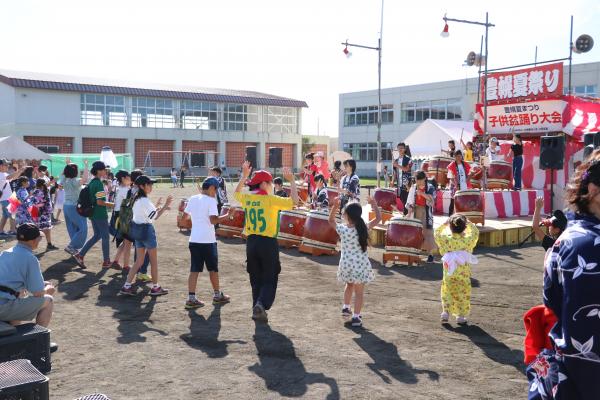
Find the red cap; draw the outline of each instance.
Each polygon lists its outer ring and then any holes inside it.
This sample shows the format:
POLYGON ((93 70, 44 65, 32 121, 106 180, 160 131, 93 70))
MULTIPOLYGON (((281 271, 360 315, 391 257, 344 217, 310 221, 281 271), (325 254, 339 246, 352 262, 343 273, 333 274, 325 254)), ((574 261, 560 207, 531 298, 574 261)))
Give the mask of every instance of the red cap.
POLYGON ((249 180, 245 183, 250 186, 257 185, 263 182, 272 182, 273 179, 271 174, 267 171, 261 170, 257 170, 253 175, 250 180, 249 180))

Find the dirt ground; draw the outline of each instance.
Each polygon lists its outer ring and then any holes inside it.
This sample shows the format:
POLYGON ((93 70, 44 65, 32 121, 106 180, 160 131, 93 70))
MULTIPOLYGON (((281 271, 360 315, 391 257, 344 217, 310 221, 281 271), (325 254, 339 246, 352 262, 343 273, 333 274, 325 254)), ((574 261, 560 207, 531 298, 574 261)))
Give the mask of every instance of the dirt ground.
MULTIPOLYGON (((124 279, 119 271, 102 271, 99 244, 86 256, 87 270, 79 269, 62 250, 39 255, 45 278, 58 284, 51 339, 59 344, 60 350, 52 356, 53 368, 49 375, 51 399, 70 399, 98 391, 114 399, 272 399, 284 397, 315 399, 525 399, 528 388, 523 370, 523 339, 522 314, 526 309, 541 302, 542 249, 534 245, 523 249, 477 250, 480 263, 473 268, 473 304, 469 327, 459 328, 454 322, 444 326, 439 323, 441 265, 381 267, 382 248, 371 248, 370 253, 377 279, 367 287, 363 329, 347 329, 341 316, 342 287, 336 280, 337 257, 310 257, 293 250, 281 252, 282 270, 276 302, 270 314, 270 325, 255 325, 251 319, 251 294, 245 267, 245 244, 240 240, 219 240, 219 251, 222 288, 232 296, 232 303, 219 307, 210 304, 210 287, 207 274, 201 274, 198 292, 208 305, 191 313, 183 309, 189 268, 188 237, 175 229, 176 208, 157 221, 161 283, 172 292, 160 298, 147 297, 148 287, 131 299, 116 296, 124 279)), ((172 192, 178 199, 196 192, 196 188, 170 189, 165 185, 156 189, 153 198, 172 192)), ((62 248, 68 243, 64 223, 54 227, 54 243, 62 248)), ((0 250, 12 244, 3 243, 0 250)))

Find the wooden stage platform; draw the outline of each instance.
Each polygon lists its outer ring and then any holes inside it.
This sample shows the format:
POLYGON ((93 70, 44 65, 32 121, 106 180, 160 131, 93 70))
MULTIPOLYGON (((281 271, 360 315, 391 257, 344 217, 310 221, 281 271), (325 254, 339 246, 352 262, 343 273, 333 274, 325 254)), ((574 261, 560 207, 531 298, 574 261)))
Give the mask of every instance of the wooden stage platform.
MULTIPOLYGON (((522 217, 520 218, 490 219, 485 219, 485 226, 481 226, 481 224, 477 224, 480 234, 477 247, 491 247, 516 246, 528 236, 532 232, 531 223, 531 217, 522 217)), ((385 246, 385 238, 386 226, 382 224, 374 229, 371 233, 371 244, 378 246, 385 246)), ((434 227, 436 228, 447 220, 448 216, 434 216, 434 227)), ((535 236, 531 236, 526 243, 537 242, 535 236)))

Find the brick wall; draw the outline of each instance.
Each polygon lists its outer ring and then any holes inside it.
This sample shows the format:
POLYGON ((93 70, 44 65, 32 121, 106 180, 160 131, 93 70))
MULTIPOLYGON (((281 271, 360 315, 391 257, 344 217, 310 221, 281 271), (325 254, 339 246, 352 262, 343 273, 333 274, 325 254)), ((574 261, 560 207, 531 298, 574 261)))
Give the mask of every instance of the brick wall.
MULTIPOLYGON (((144 161, 149 150, 168 151, 173 151, 174 147, 174 140, 161 140, 139 139, 135 139, 135 166, 141 169, 144 165, 144 161)), ((166 153, 162 154, 154 153, 151 156, 151 161, 152 167, 173 167, 173 153, 166 153)))
POLYGON ((56 137, 34 136, 24 136, 24 141, 34 146, 44 145, 59 146, 58 153, 73 153, 73 137, 56 137))
MULTIPOLYGON (((248 146, 255 146, 257 143, 241 142, 226 142, 226 163, 227 167, 235 169, 241 167, 241 166, 245 159, 245 148, 248 146)), ((263 167, 262 165, 258 167, 263 167)))
POLYGON ((218 142, 210 141, 196 141, 182 140, 182 151, 212 151, 217 152, 218 142))
POLYGON ((294 144, 288 143, 265 143, 265 167, 268 168, 269 164, 269 147, 282 147, 282 166, 284 167, 293 168, 293 158, 294 144))
POLYGON ((115 154, 127 152, 127 139, 105 138, 82 138, 82 153, 100 153, 103 146, 110 146, 112 150, 115 154))
POLYGON ((328 152, 328 148, 327 144, 314 144, 309 151, 315 153, 320 151, 324 153, 325 158, 327 158, 328 152))

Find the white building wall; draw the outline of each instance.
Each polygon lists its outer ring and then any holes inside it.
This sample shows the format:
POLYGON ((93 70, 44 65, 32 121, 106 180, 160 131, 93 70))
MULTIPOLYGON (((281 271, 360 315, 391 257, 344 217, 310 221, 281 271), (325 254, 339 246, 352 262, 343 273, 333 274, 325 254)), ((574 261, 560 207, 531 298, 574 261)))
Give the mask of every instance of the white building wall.
POLYGON ((0 83, 0 126, 8 124, 14 123, 15 119, 15 89, 12 87, 1 82, 0 83))
POLYGON ((56 91, 17 88, 15 100, 16 112, 16 117, 15 122, 19 124, 46 124, 69 125, 80 125, 80 93, 56 91))

